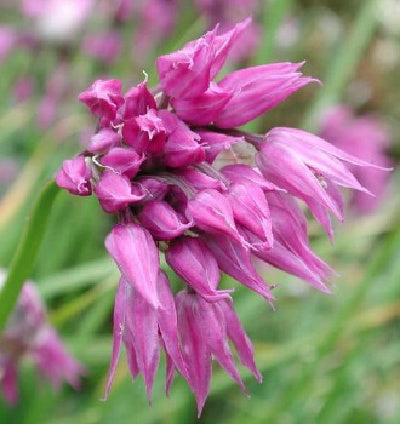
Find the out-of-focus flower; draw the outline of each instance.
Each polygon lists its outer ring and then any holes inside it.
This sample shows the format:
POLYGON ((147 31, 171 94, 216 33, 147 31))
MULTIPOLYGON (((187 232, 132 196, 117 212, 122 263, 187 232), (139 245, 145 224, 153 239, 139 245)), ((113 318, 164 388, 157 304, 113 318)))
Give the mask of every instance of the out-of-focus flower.
POLYGON ((30 99, 33 93, 34 87, 34 83, 32 78, 28 77, 22 77, 17 80, 14 87, 14 95, 17 102, 24 102, 30 99))
POLYGON ((253 264, 254 257, 305 280, 322 292, 328 293, 327 280, 334 271, 312 252, 308 239, 307 220, 295 198, 303 199, 331 235, 329 212, 342 218, 342 200, 336 185, 365 190, 346 167, 346 163, 367 167, 367 163, 338 149, 316 136, 293 128, 274 128, 265 135, 253 134, 234 128, 252 120, 280 103, 293 93, 314 80, 303 76, 299 70, 302 64, 283 63, 264 65, 233 72, 221 80, 216 79, 228 56, 250 23, 246 19, 224 34, 213 29, 197 40, 189 42, 180 50, 158 58, 156 62, 161 85, 149 90, 145 81, 123 94, 118 80, 97 80, 79 98, 98 119, 98 132, 90 141, 88 148, 71 161, 65 161, 57 177, 60 186, 75 194, 87 195, 91 186, 105 212, 117 213, 118 221, 106 239, 106 247, 122 274, 114 308, 114 344, 106 392, 108 397, 122 342, 126 346, 128 364, 133 378, 142 373, 150 400, 161 348, 166 353, 167 363, 166 391, 170 387, 175 369, 182 374, 195 394, 200 414, 209 390, 212 358, 216 359, 231 377, 245 390, 228 344, 231 339, 242 363, 249 368, 260 382, 261 377, 255 366, 253 349, 234 312, 229 290, 218 289, 221 270, 272 303, 274 286, 265 283, 253 264), (252 158, 257 150, 256 164, 238 163, 217 168, 219 154, 233 145, 250 145, 252 158), (160 269, 159 250, 164 251, 167 264, 186 283, 186 289, 174 296, 167 278, 160 269))
MULTIPOLYGON (((134 37, 132 54, 135 61, 142 63, 149 56, 149 52, 153 50, 156 45, 165 37, 172 33, 176 23, 178 15, 178 4, 177 0, 146 0, 137 4, 135 13, 137 17, 137 29, 134 37)), ((127 7, 123 3, 129 3, 122 1, 123 7, 127 7)))
POLYGON ((57 119, 59 112, 59 106, 66 92, 68 85, 68 70, 66 64, 60 63, 54 71, 47 81, 44 95, 38 106, 37 117, 37 123, 40 128, 47 128, 57 119))
MULTIPOLYGON (((45 307, 41 301, 37 290, 32 282, 26 282, 23 287, 15 309, 8 321, 6 328, 0 335, 0 387, 7 402, 14 405, 18 400, 17 379, 19 362, 27 357, 32 360, 41 375, 51 382, 55 388, 59 388, 64 380, 75 388, 79 388, 80 378, 85 372, 82 367, 65 349, 55 330, 47 323, 45 307)), ((4 283, 5 272, 0 272, 0 291, 4 283)))
POLYGON ((0 64, 5 60, 9 53, 13 48, 17 40, 17 37, 14 30, 13 29, 9 27, 4 25, 0 25, 0 64))
POLYGON ((94 34, 90 34, 85 37, 83 41, 83 46, 82 46, 84 53, 107 64, 111 64, 116 60, 119 55, 121 51, 121 39, 120 34, 116 31, 109 31, 109 32, 94 34))
POLYGON ((390 144, 390 138, 387 129, 384 124, 375 117, 366 115, 358 117, 355 116, 349 107, 343 106, 339 106, 327 112, 322 125, 321 136, 342 150, 350 154, 356 155, 372 164, 377 165, 374 167, 364 167, 352 166, 351 170, 362 185, 375 195, 373 197, 360 192, 354 192, 352 202, 357 212, 362 213, 372 212, 381 204, 388 182, 388 174, 380 171, 380 167, 390 168, 393 164, 386 151, 390 144))
POLYGON ((22 11, 28 17, 34 20, 36 28, 40 36, 47 40, 59 42, 69 40, 76 37, 77 33, 82 27, 89 15, 94 5, 94 0, 23 0, 22 5, 22 11))

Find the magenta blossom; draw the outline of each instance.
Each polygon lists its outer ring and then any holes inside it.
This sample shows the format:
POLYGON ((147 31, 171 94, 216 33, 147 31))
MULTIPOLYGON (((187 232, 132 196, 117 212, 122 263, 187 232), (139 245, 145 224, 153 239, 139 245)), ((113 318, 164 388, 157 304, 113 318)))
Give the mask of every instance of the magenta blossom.
POLYGON ((271 265, 305 280, 323 293, 330 292, 326 282, 334 271, 312 252, 308 238, 307 220, 295 197, 304 201, 331 235, 329 212, 342 219, 342 201, 337 185, 365 191, 345 165, 349 163, 363 168, 369 164, 336 148, 316 136, 296 129, 276 128, 261 136, 233 128, 250 121, 282 102, 293 93, 314 80, 303 76, 300 69, 303 64, 283 63, 264 65, 233 72, 219 81, 218 73, 250 21, 246 19, 224 34, 213 29, 199 39, 189 42, 180 50, 158 58, 156 62, 161 85, 150 90, 145 81, 122 94, 119 80, 97 80, 79 97, 98 121, 98 133, 89 140, 87 149, 70 161, 65 161, 57 177, 58 184, 77 195, 96 194, 103 210, 115 214, 118 222, 106 238, 106 247, 122 274, 114 308, 114 346, 105 396, 109 394, 122 342, 125 346, 128 364, 133 379, 141 372, 150 398, 161 350, 165 351, 167 366, 166 391, 170 388, 175 369, 187 380, 195 395, 200 413, 209 391, 213 357, 245 392, 228 341, 232 342, 242 363, 261 381, 261 376, 255 365, 253 349, 233 309, 230 289, 218 288, 222 271, 263 297, 270 305, 274 301, 273 284, 266 284, 252 262, 256 257, 271 265), (258 152, 254 161, 227 165, 218 170, 218 155, 225 150, 250 143, 258 152), (165 252, 166 263, 181 279, 185 288, 176 295, 160 267, 160 252, 165 252))
MULTIPOLYGON (((66 350, 56 332, 46 321, 46 312, 33 283, 25 282, 15 309, 8 322, 6 328, 0 335, 0 387, 8 404, 15 404, 18 399, 17 381, 18 367, 20 361, 25 358, 30 358, 33 362, 41 375, 51 382, 56 389, 65 381, 75 388, 80 386, 80 378, 84 372, 82 367, 66 350)), ((4 274, 0 274, 0 291, 4 278, 4 274)))
MULTIPOLYGON (((390 144, 390 138, 388 132, 383 123, 373 116, 365 116, 355 117, 350 108, 343 106, 339 106, 327 112, 321 130, 321 136, 336 146, 351 154, 357 155, 361 158, 371 163, 384 167, 388 167, 392 166, 392 162, 386 152, 390 144)), ((388 175, 375 168, 352 166, 351 170, 363 186, 372 192, 376 196, 369 196, 361 192, 354 192, 352 199, 352 203, 355 209, 359 213, 366 213, 371 212, 379 206, 386 191, 388 183, 388 175)))

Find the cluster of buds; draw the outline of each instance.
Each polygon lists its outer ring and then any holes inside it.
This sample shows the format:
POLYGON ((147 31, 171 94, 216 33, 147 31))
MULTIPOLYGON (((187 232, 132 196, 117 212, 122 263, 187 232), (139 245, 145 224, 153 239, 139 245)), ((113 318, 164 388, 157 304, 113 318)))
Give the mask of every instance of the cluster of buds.
POLYGON ((214 29, 175 52, 156 59, 160 85, 151 90, 145 81, 122 94, 119 80, 96 80, 79 98, 98 119, 98 130, 81 154, 64 162, 56 178, 58 185, 74 194, 85 196, 94 193, 104 211, 115 215, 118 221, 105 241, 106 248, 122 273, 114 307, 114 344, 106 393, 108 397, 122 343, 126 348, 128 364, 133 378, 142 373, 150 399, 161 348, 165 351, 167 366, 166 391, 177 369, 188 382, 196 397, 200 414, 210 387, 212 357, 245 390, 229 346, 231 340, 243 365, 249 368, 257 380, 262 381, 255 364, 252 345, 234 311, 230 290, 217 289, 222 271, 273 303, 272 286, 265 283, 254 267, 253 257, 305 280, 323 292, 330 292, 325 283, 332 269, 313 253, 309 245, 306 218, 295 197, 303 200, 331 236, 330 212, 342 220, 342 201, 337 185, 359 190, 364 190, 342 162, 364 167, 370 165, 332 146, 317 136, 292 128, 274 128, 265 135, 253 134, 237 129, 283 101, 291 94, 315 79, 303 76, 299 70, 303 64, 276 63, 235 71, 218 81, 214 80, 224 64, 228 54, 249 24, 248 19, 222 35, 214 29), (242 163, 234 154, 235 163, 218 167, 218 155, 224 150, 232 150, 241 145, 249 145, 256 154, 255 161, 242 163), (177 294, 173 293, 166 274, 160 269, 160 251, 164 252, 167 264, 184 282, 186 287, 177 294))
MULTIPOLYGON (((55 388, 59 388, 64 380, 75 388, 79 387, 80 377, 84 372, 81 366, 65 349, 55 330, 47 323, 45 308, 33 283, 25 282, 15 309, 8 321, 6 328, 0 335, 0 385, 7 403, 12 404, 17 403, 18 395, 17 385, 18 373, 18 365, 22 359, 29 358, 33 361, 40 374, 52 383, 55 388)), ((0 291, 6 275, 1 271, 0 278, 0 291)))

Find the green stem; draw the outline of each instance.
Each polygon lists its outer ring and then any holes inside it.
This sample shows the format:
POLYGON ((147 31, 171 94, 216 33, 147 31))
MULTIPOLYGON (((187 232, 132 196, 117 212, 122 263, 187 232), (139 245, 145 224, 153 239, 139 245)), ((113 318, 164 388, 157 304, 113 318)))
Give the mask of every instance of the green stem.
POLYGON ((35 262, 48 220, 51 208, 53 204, 59 189, 55 182, 50 182, 44 188, 40 194, 35 204, 32 212, 28 220, 8 270, 6 279, 3 287, 0 292, 0 332, 4 327, 9 315, 14 308, 23 285, 25 281, 29 278, 35 262))

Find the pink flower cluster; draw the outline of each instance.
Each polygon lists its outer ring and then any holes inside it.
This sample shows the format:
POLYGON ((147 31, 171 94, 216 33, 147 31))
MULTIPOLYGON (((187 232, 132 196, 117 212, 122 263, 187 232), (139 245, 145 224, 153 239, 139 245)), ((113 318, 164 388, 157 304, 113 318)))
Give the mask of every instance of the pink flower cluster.
POLYGON ((330 212, 342 220, 342 199, 337 186, 365 191, 344 164, 362 167, 370 165, 334 147, 315 135, 294 128, 274 128, 265 135, 252 134, 235 128, 248 122, 282 102, 291 94, 314 80, 303 76, 299 70, 303 64, 276 63, 235 71, 219 80, 215 80, 230 51, 250 22, 246 20, 222 35, 215 29, 177 51, 156 59, 160 85, 150 90, 145 81, 122 94, 120 80, 96 80, 79 98, 98 119, 98 130, 81 154, 64 162, 56 178, 58 185, 77 195, 95 194, 105 212, 115 214, 119 221, 106 238, 105 245, 121 272, 114 308, 114 343, 106 394, 107 398, 112 383, 121 347, 125 345, 128 364, 133 378, 142 373, 150 399, 161 350, 165 351, 167 363, 166 391, 176 370, 187 380, 196 397, 200 415, 210 388, 211 366, 213 357, 245 391, 229 345, 231 341, 242 364, 250 369, 257 380, 262 381, 255 364, 253 348, 234 311, 230 291, 217 289, 222 271, 272 303, 272 286, 265 283, 252 263, 254 257, 305 280, 322 292, 330 292, 325 282, 333 270, 314 254, 309 245, 306 218, 296 199, 302 199, 331 236, 330 212), (234 148, 238 144, 249 144, 256 151, 255 163, 235 163, 219 168, 217 158, 220 152, 234 148), (185 283, 185 289, 174 295, 166 275, 160 267, 160 251, 164 252, 167 264, 185 283))
MULTIPOLYGON (((51 382, 55 388, 59 388, 64 380, 78 389, 80 377, 83 373, 83 368, 74 358, 67 353, 55 330, 46 322, 46 312, 38 293, 33 283, 25 282, 15 310, 11 316, 3 333, 0 333, 0 386, 8 403, 13 404, 17 402, 18 396, 17 383, 18 375, 17 371, 19 362, 26 357, 31 358, 41 375, 51 382)), ((0 283, 0 291, 4 276, 2 273, 0 283)))

